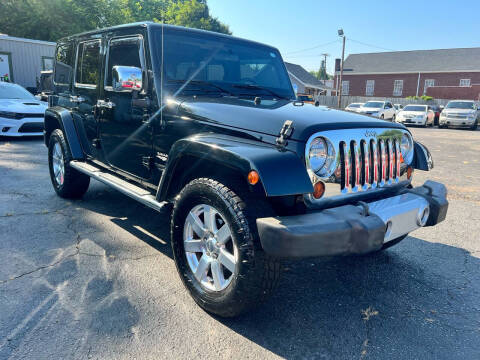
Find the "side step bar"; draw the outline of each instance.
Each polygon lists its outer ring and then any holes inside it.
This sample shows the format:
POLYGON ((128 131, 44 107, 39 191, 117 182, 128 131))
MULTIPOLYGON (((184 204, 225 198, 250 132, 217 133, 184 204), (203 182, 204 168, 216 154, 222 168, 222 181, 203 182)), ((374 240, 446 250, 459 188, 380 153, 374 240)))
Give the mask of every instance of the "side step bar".
POLYGON ((140 187, 134 185, 93 165, 83 162, 74 160, 70 162, 70 166, 75 169, 93 178, 114 188, 124 194, 140 202, 145 205, 158 211, 160 211, 169 202, 158 202, 152 194, 146 190, 140 187))

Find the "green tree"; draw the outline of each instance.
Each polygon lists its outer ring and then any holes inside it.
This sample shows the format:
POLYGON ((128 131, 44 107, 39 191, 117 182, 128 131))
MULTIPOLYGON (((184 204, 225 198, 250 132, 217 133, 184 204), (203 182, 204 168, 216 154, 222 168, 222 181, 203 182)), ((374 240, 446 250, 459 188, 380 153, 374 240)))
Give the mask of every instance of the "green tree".
POLYGON ((126 23, 147 20, 203 29, 230 34, 228 26, 211 16, 206 0, 0 0, 0 32, 13 36, 44 40, 55 41, 62 37, 85 31, 126 23))

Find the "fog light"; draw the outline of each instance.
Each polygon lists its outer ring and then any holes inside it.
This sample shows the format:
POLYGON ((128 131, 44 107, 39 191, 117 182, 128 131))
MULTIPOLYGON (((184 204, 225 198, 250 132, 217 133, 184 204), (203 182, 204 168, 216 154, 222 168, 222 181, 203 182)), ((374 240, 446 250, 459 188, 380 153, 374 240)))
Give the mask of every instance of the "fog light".
POLYGON ((2 132, 6 132, 11 128, 9 127, 3 127, 2 130, 2 132))
POLYGON ((321 198, 324 194, 325 190, 325 185, 322 181, 318 181, 318 182, 314 184, 313 198, 317 199, 321 198))

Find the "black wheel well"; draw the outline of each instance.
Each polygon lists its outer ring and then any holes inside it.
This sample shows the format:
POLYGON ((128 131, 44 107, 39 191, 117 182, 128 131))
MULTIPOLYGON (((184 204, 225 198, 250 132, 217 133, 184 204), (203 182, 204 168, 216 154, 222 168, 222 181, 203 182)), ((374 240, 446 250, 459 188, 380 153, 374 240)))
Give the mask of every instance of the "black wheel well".
POLYGON ((55 116, 49 115, 45 115, 44 121, 45 131, 45 135, 44 142, 45 140, 45 145, 48 146, 49 141, 51 133, 56 129, 62 129, 61 125, 59 121, 55 116))
POLYGON ((220 182, 236 192, 244 192, 246 191, 256 193, 265 197, 263 186, 260 182, 254 186, 247 184, 247 174, 243 174, 240 169, 231 167, 225 164, 208 159, 204 159, 191 155, 184 155, 175 163, 174 173, 171 177, 166 192, 166 199, 173 199, 183 188, 187 184, 191 181, 197 178, 209 178, 220 182))

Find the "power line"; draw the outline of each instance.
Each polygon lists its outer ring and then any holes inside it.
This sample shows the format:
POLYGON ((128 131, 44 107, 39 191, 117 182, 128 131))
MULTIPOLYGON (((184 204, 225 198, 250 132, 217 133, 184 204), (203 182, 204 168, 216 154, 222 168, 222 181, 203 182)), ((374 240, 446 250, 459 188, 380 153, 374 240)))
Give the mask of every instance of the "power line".
POLYGON ((350 38, 346 39, 348 40, 359 44, 366 46, 383 50, 391 51, 395 51, 397 50, 382 47, 378 46, 363 42, 350 38))
POLYGON ((299 50, 293 51, 292 51, 285 53, 286 55, 289 54, 298 53, 313 50, 322 47, 330 45, 334 43, 338 42, 337 38, 336 40, 323 44, 316 45, 316 46, 299 50))

